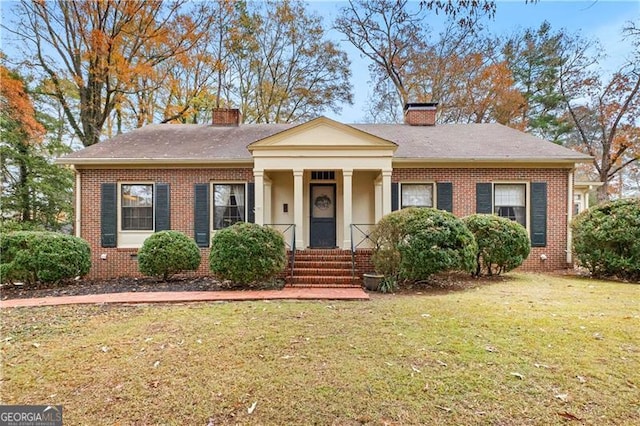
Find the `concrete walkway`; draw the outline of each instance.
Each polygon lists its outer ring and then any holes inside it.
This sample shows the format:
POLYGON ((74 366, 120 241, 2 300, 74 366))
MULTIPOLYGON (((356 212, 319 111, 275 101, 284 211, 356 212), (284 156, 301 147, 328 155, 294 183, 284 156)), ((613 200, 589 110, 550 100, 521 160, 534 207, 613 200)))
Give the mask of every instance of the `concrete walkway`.
POLYGON ((48 297, 28 299, 13 299, 0 301, 0 308, 47 306, 77 304, 109 304, 116 303, 127 304, 150 303, 195 302, 218 301, 283 300, 287 299, 294 300, 369 300, 369 295, 360 288, 294 288, 286 287, 281 290, 233 291, 153 292, 134 292, 71 296, 48 297))

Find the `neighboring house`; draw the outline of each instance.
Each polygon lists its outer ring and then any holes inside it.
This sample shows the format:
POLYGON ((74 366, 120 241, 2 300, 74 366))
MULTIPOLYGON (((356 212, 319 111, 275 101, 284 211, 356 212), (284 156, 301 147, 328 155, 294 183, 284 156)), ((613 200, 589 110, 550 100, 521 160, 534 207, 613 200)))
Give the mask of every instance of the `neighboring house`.
MULTIPOLYGON (((494 213, 518 221, 529 231, 533 250, 521 269, 533 271, 548 271, 567 267, 571 263, 569 225, 574 208, 573 174, 576 163, 590 161, 590 157, 498 124, 435 125, 436 104, 408 104, 405 108, 406 124, 345 124, 323 117, 300 124, 242 124, 238 110, 215 110, 212 125, 150 125, 63 157, 59 162, 72 165, 76 171, 76 233, 91 243, 93 262, 90 277, 98 278, 137 274, 136 251, 152 232, 172 228, 193 237, 202 250, 203 260, 199 273, 208 274, 207 255, 211 237, 216 231, 241 220, 272 225, 283 232, 290 246, 298 250, 296 268, 305 261, 310 249, 343 249, 316 251, 316 263, 302 265, 309 270, 336 256, 346 261, 353 246, 357 247, 359 273, 367 272, 367 236, 373 224, 390 211, 409 206, 434 207, 449 211, 460 217, 475 213, 494 213)), ((315 270, 316 277, 334 273, 315 270)))

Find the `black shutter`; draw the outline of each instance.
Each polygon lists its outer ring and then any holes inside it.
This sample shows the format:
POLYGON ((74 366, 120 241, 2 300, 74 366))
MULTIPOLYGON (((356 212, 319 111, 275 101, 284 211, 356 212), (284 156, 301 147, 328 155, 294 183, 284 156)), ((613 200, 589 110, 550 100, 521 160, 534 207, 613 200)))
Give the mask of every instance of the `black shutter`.
POLYGON ((547 243, 547 182, 535 182, 531 184, 531 206, 530 210, 531 222, 531 245, 534 247, 545 247, 547 243))
POLYGON ((170 195, 169 184, 163 183, 156 183, 155 188, 155 198, 154 202, 155 212, 155 232, 171 229, 170 222, 170 195))
POLYGON ((395 211, 399 210, 399 184, 397 183, 391 183, 391 211, 395 211))
POLYGON ((492 200, 492 183, 476 183, 476 213, 482 213, 489 214, 493 213, 492 208, 493 203, 492 200))
POLYGON ((209 247, 210 231, 210 227, 209 212, 210 208, 209 197, 209 184, 195 184, 194 189, 194 235, 196 244, 200 247, 209 247))
POLYGON ((437 183, 437 208, 448 212, 452 212, 453 208, 453 204, 452 183, 448 182, 437 183))
POLYGON ((101 186, 101 247, 116 247, 117 243, 117 183, 103 183, 101 186))
POLYGON ((251 223, 255 223, 255 184, 252 182, 247 182, 247 192, 246 196, 247 204, 247 222, 251 223))

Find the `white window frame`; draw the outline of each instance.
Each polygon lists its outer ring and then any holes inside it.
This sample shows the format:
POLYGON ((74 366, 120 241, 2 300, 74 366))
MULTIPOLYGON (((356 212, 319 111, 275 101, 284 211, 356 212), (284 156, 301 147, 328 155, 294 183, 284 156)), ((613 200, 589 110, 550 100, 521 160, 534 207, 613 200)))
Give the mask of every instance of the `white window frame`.
POLYGON ((430 185, 432 190, 432 206, 415 206, 416 207, 424 207, 422 208, 428 207, 435 208, 437 205, 437 186, 435 182, 429 181, 406 181, 402 182, 399 182, 398 195, 398 205, 399 209, 411 207, 415 207, 413 206, 403 206, 402 191, 402 187, 405 185, 430 185))
POLYGON ((210 206, 209 206, 211 214, 210 215, 210 229, 212 233, 214 233, 225 228, 216 229, 215 226, 215 185, 242 185, 244 188, 244 195, 245 199, 244 204, 244 218, 243 222, 247 223, 248 215, 248 201, 247 197, 248 193, 248 181, 216 181, 214 182, 210 182, 209 188, 210 194, 210 206))
POLYGON ((155 198, 157 189, 154 181, 121 181, 117 182, 117 230, 118 234, 117 239, 117 248, 140 248, 144 242, 145 239, 155 232, 156 204, 155 198), (152 202, 153 204, 153 225, 151 230, 122 230, 122 185, 151 185, 153 192, 152 202))
POLYGON ((492 212, 497 215, 495 212, 496 204, 495 206, 496 186, 505 185, 521 185, 525 187, 525 228, 530 235, 530 226, 531 220, 530 215, 531 205, 530 194, 531 196, 530 186, 530 182, 526 181, 493 181, 492 184, 492 212))

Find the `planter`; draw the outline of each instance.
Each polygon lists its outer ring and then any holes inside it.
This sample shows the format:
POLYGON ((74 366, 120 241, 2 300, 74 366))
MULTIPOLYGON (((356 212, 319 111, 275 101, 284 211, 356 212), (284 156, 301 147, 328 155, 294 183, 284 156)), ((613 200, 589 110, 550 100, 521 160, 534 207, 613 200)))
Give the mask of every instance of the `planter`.
POLYGON ((367 290, 372 291, 378 291, 381 283, 384 278, 384 275, 372 273, 364 273, 363 276, 364 285, 367 290))

